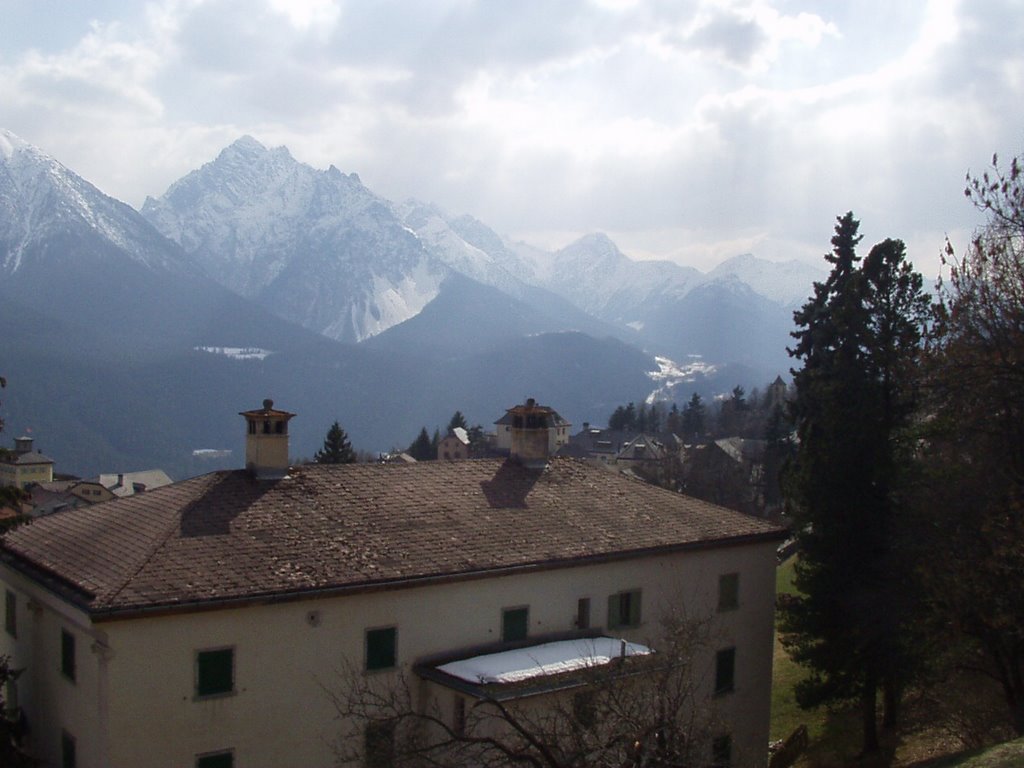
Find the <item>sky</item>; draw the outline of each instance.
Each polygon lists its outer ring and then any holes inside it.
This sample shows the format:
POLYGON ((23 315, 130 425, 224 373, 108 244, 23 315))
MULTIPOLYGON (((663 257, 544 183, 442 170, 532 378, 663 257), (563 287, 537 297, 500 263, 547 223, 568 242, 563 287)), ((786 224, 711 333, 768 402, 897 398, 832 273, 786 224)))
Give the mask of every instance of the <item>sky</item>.
POLYGON ((982 219, 963 196, 965 174, 985 171, 994 152, 1007 159, 1024 151, 1024 3, 1020 0, 543 0, 152 0, 0 0, 0 126, 42 149, 107 193, 137 207, 247 133, 268 146, 285 145, 302 163, 356 173, 371 190, 394 201, 415 198, 477 217, 504 236, 554 250, 589 232, 606 232, 631 258, 665 258, 706 270, 741 252, 776 261, 795 259, 822 263, 837 215, 854 210, 867 246, 888 237, 904 239, 911 259, 927 278, 937 276, 944 239, 961 249, 982 219))

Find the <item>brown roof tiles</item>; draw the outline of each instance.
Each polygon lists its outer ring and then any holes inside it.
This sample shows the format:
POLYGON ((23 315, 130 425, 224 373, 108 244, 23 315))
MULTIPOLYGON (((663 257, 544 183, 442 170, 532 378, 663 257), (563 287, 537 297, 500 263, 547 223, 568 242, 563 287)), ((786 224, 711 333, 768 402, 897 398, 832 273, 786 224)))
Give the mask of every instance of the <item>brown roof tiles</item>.
POLYGON ((215 472, 127 498, 55 514, 10 532, 0 545, 0 555, 12 565, 50 582, 99 618, 140 611, 302 595, 312 591, 378 588, 425 580, 464 577, 511 569, 550 567, 661 550, 782 538, 783 531, 770 523, 630 479, 573 459, 556 458, 543 470, 532 470, 498 459, 382 465, 311 465, 295 468, 286 480, 257 481, 244 471, 215 472))

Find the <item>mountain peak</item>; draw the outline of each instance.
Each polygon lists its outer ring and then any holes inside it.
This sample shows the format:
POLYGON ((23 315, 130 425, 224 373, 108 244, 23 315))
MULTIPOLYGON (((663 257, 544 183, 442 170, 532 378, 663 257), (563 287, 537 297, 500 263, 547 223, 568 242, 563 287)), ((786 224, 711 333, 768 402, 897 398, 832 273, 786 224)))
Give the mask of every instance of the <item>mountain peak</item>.
POLYGON ((0 156, 4 159, 10 159, 15 151, 34 150, 38 152, 32 145, 22 139, 12 132, 5 129, 0 129, 0 156))

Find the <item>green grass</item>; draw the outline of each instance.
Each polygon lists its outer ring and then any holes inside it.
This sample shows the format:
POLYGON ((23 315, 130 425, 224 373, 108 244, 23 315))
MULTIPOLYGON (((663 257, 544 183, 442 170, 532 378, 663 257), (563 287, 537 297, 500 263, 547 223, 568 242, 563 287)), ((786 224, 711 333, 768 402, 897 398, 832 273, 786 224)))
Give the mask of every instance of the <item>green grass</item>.
POLYGON ((945 757, 919 764, 914 768, 1018 768, 1024 764, 1024 739, 1018 739, 981 750, 977 750, 964 754, 945 757))
MULTIPOLYGON (((770 738, 774 740, 783 739, 787 737, 802 724, 807 725, 811 742, 817 740, 823 732, 826 718, 824 711, 807 711, 800 709, 796 702, 793 691, 796 684, 806 676, 806 671, 791 660, 782 646, 777 632, 774 647, 770 738)), ((777 568, 776 577, 776 594, 796 594, 796 589, 793 584, 795 557, 791 557, 777 568)))
MULTIPOLYGON (((794 692, 795 685, 807 676, 807 671, 791 660, 782 645, 777 632, 774 647, 770 738, 774 740, 787 738, 800 725, 807 725, 810 745, 805 757, 797 764, 819 766, 842 765, 859 749, 859 722, 855 713, 843 712, 830 713, 827 709, 802 710, 796 702, 794 692)), ((797 590, 793 584, 795 557, 791 557, 776 569, 776 594, 796 594, 797 590)))

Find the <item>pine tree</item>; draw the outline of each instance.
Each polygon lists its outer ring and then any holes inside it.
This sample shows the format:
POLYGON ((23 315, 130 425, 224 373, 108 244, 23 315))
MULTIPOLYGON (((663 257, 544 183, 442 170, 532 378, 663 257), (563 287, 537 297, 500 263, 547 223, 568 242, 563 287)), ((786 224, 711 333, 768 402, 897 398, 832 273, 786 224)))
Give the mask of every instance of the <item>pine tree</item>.
POLYGON ((418 461, 423 461, 436 459, 436 448, 432 447, 429 435, 424 425, 417 437, 410 445, 407 450, 408 454, 418 461))
POLYGON ((838 219, 828 260, 834 266, 826 282, 816 284, 813 297, 793 316, 798 328, 792 353, 804 366, 793 374, 796 393, 793 410, 800 441, 785 484, 801 547, 795 582, 802 595, 780 603, 783 639, 793 658, 811 669, 811 676, 797 687, 798 702, 807 707, 847 700, 861 701, 865 753, 879 750, 875 705, 879 689, 886 693, 886 725, 894 725, 904 678, 915 666, 908 642, 911 615, 906 589, 909 564, 899 549, 900 499, 902 437, 915 404, 913 380, 928 303, 920 276, 909 269, 901 241, 888 240, 874 247, 862 267, 857 253, 859 222, 849 213, 838 219))
POLYGON ((691 443, 699 442, 705 436, 705 407, 699 394, 694 392, 684 408, 682 414, 682 430, 684 440, 691 443))
POLYGON ((321 449, 317 451, 314 457, 314 462, 322 464, 333 464, 354 463, 357 458, 345 432, 340 426, 339 422, 335 421, 328 430, 321 449))
POLYGON ((457 410, 453 415, 450 420, 447 427, 447 433, 451 434, 455 428, 461 428, 468 431, 468 424, 461 411, 457 410))

